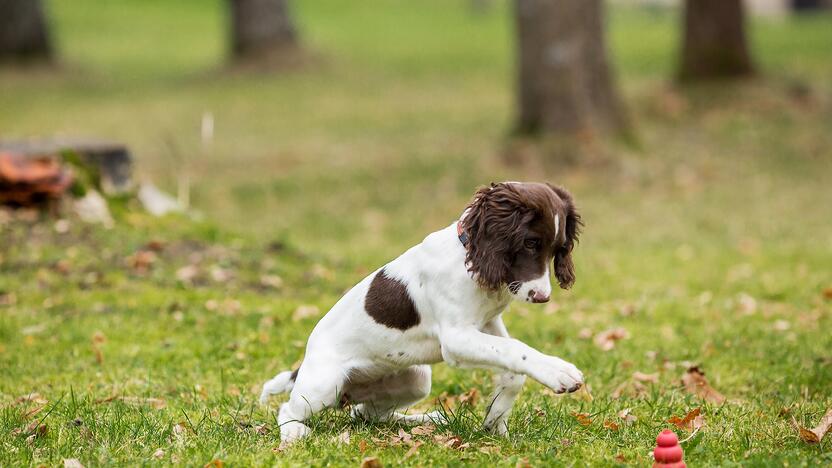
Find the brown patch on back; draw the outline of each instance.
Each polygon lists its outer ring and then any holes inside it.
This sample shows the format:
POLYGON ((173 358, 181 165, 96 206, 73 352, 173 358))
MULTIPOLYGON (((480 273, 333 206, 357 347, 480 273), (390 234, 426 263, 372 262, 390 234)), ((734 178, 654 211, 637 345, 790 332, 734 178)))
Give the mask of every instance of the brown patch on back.
POLYGON ((403 331, 420 324, 420 317, 410 296, 407 291, 406 285, 400 281, 387 277, 383 269, 377 273, 372 282, 367 293, 365 303, 365 310, 376 322, 389 328, 399 329, 403 331))

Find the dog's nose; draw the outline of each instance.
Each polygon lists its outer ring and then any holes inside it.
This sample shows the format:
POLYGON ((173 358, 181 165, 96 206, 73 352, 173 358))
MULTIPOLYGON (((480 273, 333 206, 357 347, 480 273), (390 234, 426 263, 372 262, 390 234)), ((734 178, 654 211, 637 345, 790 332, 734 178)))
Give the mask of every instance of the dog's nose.
POLYGON ((531 297, 533 303, 545 303, 549 301, 550 297, 550 296, 538 291, 534 291, 531 297))

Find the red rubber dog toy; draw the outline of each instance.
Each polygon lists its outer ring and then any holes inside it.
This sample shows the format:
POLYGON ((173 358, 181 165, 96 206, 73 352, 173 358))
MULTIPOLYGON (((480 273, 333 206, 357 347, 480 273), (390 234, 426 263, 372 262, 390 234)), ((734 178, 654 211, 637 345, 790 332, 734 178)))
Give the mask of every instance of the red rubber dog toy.
POLYGON ((683 451, 678 442, 678 438, 674 432, 668 429, 664 429, 658 436, 656 440, 657 446, 654 450, 654 461, 653 468, 686 468, 686 464, 683 461, 683 451))

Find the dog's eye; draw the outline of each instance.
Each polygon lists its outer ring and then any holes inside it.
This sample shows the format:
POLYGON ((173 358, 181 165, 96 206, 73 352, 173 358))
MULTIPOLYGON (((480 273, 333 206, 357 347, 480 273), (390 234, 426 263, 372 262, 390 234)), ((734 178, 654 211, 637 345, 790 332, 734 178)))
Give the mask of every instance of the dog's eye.
POLYGON ((530 250, 537 250, 541 242, 537 239, 526 239, 524 242, 525 249, 526 248, 530 250))

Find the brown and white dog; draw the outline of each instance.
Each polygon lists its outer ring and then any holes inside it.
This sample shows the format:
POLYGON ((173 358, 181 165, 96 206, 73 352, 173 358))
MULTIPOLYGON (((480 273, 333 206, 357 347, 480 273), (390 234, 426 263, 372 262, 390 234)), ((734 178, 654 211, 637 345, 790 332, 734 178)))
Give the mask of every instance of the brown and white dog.
POLYGON ((264 385, 260 401, 265 402, 269 395, 291 391, 290 400, 280 407, 278 418, 283 442, 307 436, 311 430, 302 422, 321 409, 350 402, 354 417, 416 424, 443 419, 439 413, 403 414, 396 412, 428 396, 431 386, 431 364, 443 361, 453 366, 496 369, 495 388, 484 424, 487 429, 498 434, 506 434, 508 415, 527 375, 558 393, 577 391, 583 384, 583 374, 571 363, 540 352, 518 340, 510 338, 500 316, 512 300, 538 303, 547 302, 551 293, 550 264, 561 288, 569 288, 575 279, 571 254, 582 224, 570 194, 562 188, 542 183, 504 182, 479 189, 459 221, 427 236, 424 240, 358 283, 335 304, 311 332, 302 364, 295 372, 283 371, 264 385))

